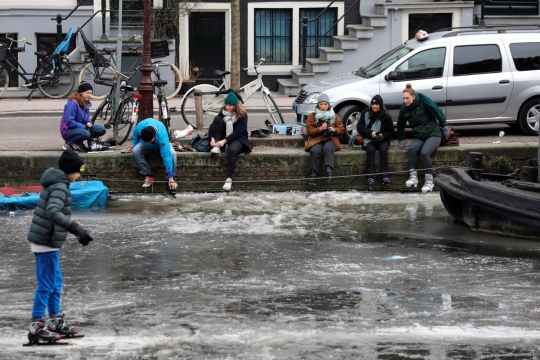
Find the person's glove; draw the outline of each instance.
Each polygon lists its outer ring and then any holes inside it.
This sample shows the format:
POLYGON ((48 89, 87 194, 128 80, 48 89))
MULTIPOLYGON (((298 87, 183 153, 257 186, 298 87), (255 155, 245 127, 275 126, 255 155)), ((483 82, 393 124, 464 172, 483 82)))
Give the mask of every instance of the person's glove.
POLYGON ((400 140, 398 144, 398 148, 402 149, 405 148, 406 145, 404 140, 400 140))
POLYGON ((87 246, 91 240, 92 241, 93 241, 93 237, 88 233, 88 231, 81 227, 78 223, 74 222, 73 222, 71 226, 68 230, 68 231, 76 236, 79 242, 82 246, 87 246))
POLYGON ((443 136, 445 140, 448 140, 450 137, 450 129, 448 125, 442 128, 442 130, 443 136))

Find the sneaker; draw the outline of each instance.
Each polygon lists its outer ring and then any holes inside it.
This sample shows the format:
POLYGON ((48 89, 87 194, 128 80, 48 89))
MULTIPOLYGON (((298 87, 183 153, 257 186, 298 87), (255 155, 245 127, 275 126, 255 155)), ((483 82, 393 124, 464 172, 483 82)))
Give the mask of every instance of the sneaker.
POLYGON ((123 153, 132 153, 132 146, 130 145, 128 146, 124 149, 119 152, 123 153))
POLYGON ((109 149, 109 147, 104 145, 97 140, 88 140, 88 147, 90 151, 104 151, 109 149))
POLYGON ((216 146, 212 148, 210 152, 210 153, 215 154, 219 154, 220 152, 220 147, 219 147, 216 146))
POLYGON ((391 185, 391 181, 388 177, 384 177, 382 181, 382 185, 387 186, 391 185))
POLYGON ((83 144, 82 143, 78 143, 76 144, 72 144, 68 145, 75 151, 84 152, 86 152, 86 151, 83 144))
POLYGON ((71 149, 71 146, 67 143, 69 142, 65 141, 63 146, 63 150, 71 149))
POLYGON ((141 186, 144 188, 149 187, 153 184, 154 180, 154 178, 150 176, 146 176, 145 179, 145 181, 143 185, 141 186))
POLYGON ((375 185, 375 179, 372 177, 368 177, 367 180, 367 185, 371 187, 375 185))
POLYGON ((317 185, 317 179, 316 181, 317 175, 317 173, 315 172, 311 172, 310 175, 310 179, 308 181, 308 185, 314 187, 317 185))
POLYGON ((223 190, 228 191, 232 190, 231 189, 232 184, 232 180, 228 180, 230 179, 226 180, 223 186, 223 190))

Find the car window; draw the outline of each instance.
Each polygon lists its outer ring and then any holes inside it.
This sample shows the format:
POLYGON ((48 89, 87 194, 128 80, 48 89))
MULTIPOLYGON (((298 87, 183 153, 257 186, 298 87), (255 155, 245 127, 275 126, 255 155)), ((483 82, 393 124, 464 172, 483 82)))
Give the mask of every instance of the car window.
POLYGON ((454 50, 454 58, 453 75, 455 76, 470 75, 488 73, 502 72, 502 61, 499 46, 493 44, 488 45, 455 46, 454 50))
POLYGON ((360 75, 364 75, 368 78, 379 74, 390 66, 413 50, 414 49, 401 45, 380 57, 368 66, 365 68, 359 70, 362 70, 357 73, 360 75))
POLYGON ((510 45, 510 49, 515 66, 518 71, 527 71, 540 70, 540 43, 515 43, 510 45))
POLYGON ((395 70, 398 74, 399 79, 406 80, 425 79, 442 77, 443 73, 446 50, 445 46, 440 48, 428 49, 413 56, 400 65, 395 70))

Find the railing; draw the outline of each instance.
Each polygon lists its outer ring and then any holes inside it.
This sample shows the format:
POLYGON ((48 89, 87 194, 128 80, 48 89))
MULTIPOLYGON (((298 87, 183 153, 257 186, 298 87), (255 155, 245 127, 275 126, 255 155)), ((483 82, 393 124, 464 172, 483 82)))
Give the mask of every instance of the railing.
POLYGON ((323 13, 325 13, 335 1, 334 0, 314 19, 309 20, 306 16, 302 18, 302 68, 301 72, 306 73, 307 71, 306 66, 306 62, 307 48, 317 46, 327 34, 335 28, 335 27, 354 6, 360 2, 360 0, 355 1, 344 13, 326 32, 326 33, 319 37, 317 41, 313 44, 309 45, 307 44, 308 30, 308 23, 311 22, 317 21, 323 13))

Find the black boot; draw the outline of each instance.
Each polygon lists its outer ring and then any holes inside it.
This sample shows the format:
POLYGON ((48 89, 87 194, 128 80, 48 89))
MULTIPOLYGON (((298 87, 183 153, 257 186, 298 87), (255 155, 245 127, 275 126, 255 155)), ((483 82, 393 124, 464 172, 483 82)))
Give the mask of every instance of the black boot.
POLYGON ((332 170, 332 169, 329 165, 326 169, 326 174, 327 180, 329 183, 333 175, 332 170))
POLYGON ((308 182, 308 185, 315 187, 317 184, 317 179, 316 181, 317 175, 318 174, 314 171, 311 171, 310 174, 310 178, 308 182))

